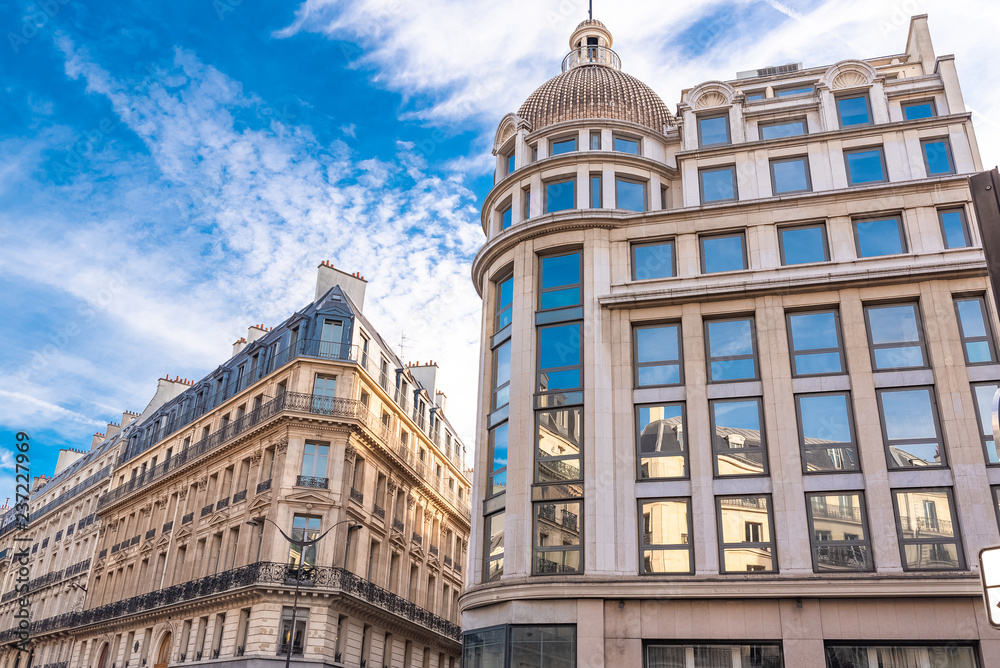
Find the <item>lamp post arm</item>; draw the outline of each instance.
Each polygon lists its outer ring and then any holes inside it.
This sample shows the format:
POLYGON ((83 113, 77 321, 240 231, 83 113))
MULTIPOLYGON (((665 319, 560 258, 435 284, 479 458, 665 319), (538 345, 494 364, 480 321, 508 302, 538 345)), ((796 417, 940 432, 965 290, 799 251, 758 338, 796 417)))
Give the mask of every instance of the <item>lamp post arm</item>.
POLYGON ((268 518, 264 517, 259 519, 261 519, 272 524, 283 537, 291 543, 300 547, 307 547, 317 543, 339 525, 348 522, 353 522, 353 520, 347 519, 336 523, 316 538, 311 540, 298 540, 291 537, 282 530, 280 526, 268 518))

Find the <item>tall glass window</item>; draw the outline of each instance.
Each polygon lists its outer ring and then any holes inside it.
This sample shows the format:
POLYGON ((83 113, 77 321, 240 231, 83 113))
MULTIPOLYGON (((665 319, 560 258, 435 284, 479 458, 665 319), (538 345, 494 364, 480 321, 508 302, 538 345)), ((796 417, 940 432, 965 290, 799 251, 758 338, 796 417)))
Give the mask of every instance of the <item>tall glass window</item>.
POLYGON ((506 488, 507 474, 508 441, 509 423, 505 422, 489 432, 489 462, 487 492, 487 497, 492 497, 504 492, 506 488))
POLYGON ((987 323, 988 316, 983 296, 955 298, 955 304, 966 363, 970 365, 995 363, 996 359, 993 338, 987 323))
POLYGON ((824 311, 796 312, 787 315, 793 376, 801 376, 840 374, 846 372, 846 367, 838 313, 835 309, 824 311))
POLYGON ((494 332, 498 332, 508 325, 512 322, 512 306, 513 284, 513 276, 496 283, 496 310, 494 332))
POLYGON ((545 310, 581 305, 581 252, 574 252, 568 254, 554 255, 541 257, 539 263, 540 274, 539 287, 540 297, 539 310, 545 310))
POLYGON ((638 212, 642 212, 646 210, 646 183, 641 181, 625 178, 620 176, 615 178, 616 194, 616 208, 626 210, 638 212))
POLYGON ((582 387, 581 326, 579 322, 538 328, 538 368, 537 391, 544 393, 548 392, 577 390, 582 387))
POLYGON ((680 327, 679 323, 637 326, 634 330, 635 387, 645 387, 665 385, 676 385, 682 383, 682 374, 680 348, 680 327))
POLYGON ((899 389, 876 389, 882 421, 882 428, 887 460, 890 469, 941 467, 947 465, 933 391, 931 387, 908 387, 899 389))
POLYGON ((569 178, 555 181, 549 181, 544 183, 545 203, 545 212, 549 213, 576 208, 576 191, 575 187, 576 183, 575 178, 569 178))
POLYGON ((636 419, 638 479, 652 479, 685 478, 689 476, 684 424, 684 405, 679 403, 656 404, 640 405, 635 407, 636 419))
POLYGON ((745 237, 743 232, 706 236, 700 237, 702 274, 741 270, 747 269, 747 259, 745 237))
POLYGON ((512 207, 508 204, 502 211, 500 216, 501 220, 501 230, 505 230, 512 226, 512 207))
POLYGON ((996 382, 990 383, 980 383, 972 385, 973 393, 977 408, 977 420, 979 425, 981 438, 987 463, 991 465, 1000 464, 1000 460, 994 440, 992 428, 992 401, 998 387, 996 382))
MULTIPOLYGON (((484 526, 485 531, 484 582, 498 582, 503 574, 504 548, 505 513, 502 511, 485 517, 484 526)), ((487 663, 482 665, 486 667, 494 665, 487 663)))
POLYGON ((632 244, 632 280, 645 280, 671 277, 675 275, 674 240, 667 240, 632 244))
MULTIPOLYGON (((317 516, 295 514, 293 518, 291 538, 295 540, 302 541, 314 540, 319 536, 321 527, 321 518, 317 516)), ((305 547, 304 551, 297 545, 290 543, 289 550, 289 565, 297 567, 301 564, 303 568, 313 568, 316 564, 316 544, 305 547)))
POLYGON ((907 249, 902 222, 899 217, 894 216, 880 219, 855 221, 854 226, 857 254, 859 258, 897 254, 903 254, 907 249))
POLYGON ((871 112, 867 93, 862 95, 846 96, 837 98, 836 102, 838 115, 841 127, 844 128, 872 124, 872 119, 871 112))
POLYGON ((848 181, 850 185, 860 185, 870 183, 884 182, 888 180, 883 154, 882 147, 854 150, 844 152, 848 181))
POLYGON ((786 266, 807 263, 824 262, 829 260, 829 254, 824 223, 814 223, 814 224, 780 227, 778 231, 779 235, 779 248, 782 264, 786 266))
POLYGON ((590 150, 601 150, 601 131, 590 131, 590 150))
POLYGON ((845 391, 835 393, 800 395, 796 397, 796 409, 799 427, 799 439, 802 456, 803 471, 807 473, 854 471, 859 469, 859 462, 850 397, 845 391))
POLYGON ((493 353, 494 364, 492 406, 492 412, 509 405, 511 360, 511 343, 509 340, 495 349, 493 353))
POLYGON ((315 478, 326 478, 329 447, 328 445, 312 443, 306 442, 304 448, 304 452, 302 464, 301 475, 306 477, 315 478))
POLYGON ((892 491, 900 548, 904 570, 912 571, 935 570, 960 570, 965 568, 964 557, 951 488, 934 488, 898 489, 892 491))
POLYGON ((913 303, 870 306, 865 306, 865 314, 868 330, 873 370, 877 371, 914 368, 924 368, 928 366, 927 354, 917 305, 913 303))
POLYGON ((698 117, 698 130, 699 146, 703 147, 727 144, 731 142, 728 114, 698 117))
POLYGON ((534 504, 534 575, 579 573, 583 572, 582 553, 582 500, 539 501, 534 504))
POLYGON ((950 174, 955 172, 955 167, 951 152, 949 140, 945 139, 936 139, 934 140, 925 140, 921 142, 924 161, 928 176, 932 176, 942 174, 950 174))
POLYGON ((958 248, 967 247, 971 245, 968 228, 966 222, 963 208, 950 208, 948 209, 939 209, 938 215, 941 226, 944 243, 946 248, 958 248))
POLYGON ((859 492, 807 493, 807 505, 814 572, 874 571, 863 494, 859 492))
POLYGON ((693 574, 694 566, 692 555, 690 499, 685 498, 643 499, 638 502, 640 549, 640 574, 693 574))
POLYGON ((760 397, 734 400, 710 400, 710 413, 712 426, 715 475, 719 477, 757 475, 766 474, 768 470, 766 451, 766 442, 763 425, 762 404, 760 397))
POLYGON ((701 198, 703 204, 736 200, 738 197, 737 192, 736 169, 734 165, 719 167, 699 169, 699 175, 701 198))
POLYGON ((770 573, 777 572, 770 505, 770 495, 757 495, 755 496, 737 496, 717 497, 717 517, 721 557, 720 566, 720 573, 770 573))
POLYGON ((526 220, 530 219, 532 215, 531 208, 531 191, 530 187, 522 189, 523 196, 522 219, 526 220))
POLYGON ((591 174, 590 179, 590 204, 591 208, 598 209, 603 208, 603 197, 602 174, 591 174))
POLYGON ((709 320, 705 322, 709 382, 720 382, 758 379, 755 338, 754 317, 749 317, 721 320, 709 320))
POLYGON ((535 412, 536 424, 535 483, 541 484, 582 480, 581 458, 583 410, 581 406, 550 410, 540 410, 535 412))
POLYGON ((513 149, 506 157, 506 173, 509 175, 515 171, 515 162, 516 154, 513 149))
POLYGON ((770 168, 772 184, 772 191, 774 195, 812 191, 808 160, 806 156, 799 157, 775 159, 770 161, 770 168))

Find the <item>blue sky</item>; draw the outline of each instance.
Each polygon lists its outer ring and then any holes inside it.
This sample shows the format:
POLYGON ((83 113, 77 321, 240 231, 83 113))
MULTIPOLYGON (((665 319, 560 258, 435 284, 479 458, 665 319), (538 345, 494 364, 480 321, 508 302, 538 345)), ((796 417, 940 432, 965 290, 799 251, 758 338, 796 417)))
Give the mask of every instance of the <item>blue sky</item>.
MULTIPOLYGON (((365 311, 389 341, 407 336, 406 359, 439 361, 451 419, 468 442, 473 432, 480 306, 469 279, 469 263, 483 240, 477 207, 491 185, 491 144, 497 121, 558 70, 571 29, 586 16, 586 3, 575 0, 486 2, 374 0, 308 0, 301 4, 263 0, 178 0, 168 3, 117 3, 52 0, 46 8, 21 0, 0 6, 0 293, 5 316, 0 323, 0 469, 9 464, 14 432, 23 428, 33 435, 34 473, 50 473, 59 447, 89 448, 90 436, 125 410, 142 411, 163 375, 200 378, 228 357, 231 345, 252 323, 276 324, 311 299, 316 264, 323 259, 370 279, 365 311)), ((902 52, 910 14, 927 13, 938 54, 955 53, 986 165, 996 164, 1000 150, 1000 97, 993 80, 977 78, 993 58, 991 27, 1000 24, 1000 9, 981 0, 793 1, 703 1, 665 7, 662 2, 596 3, 595 16, 610 25, 624 69, 650 84, 673 109, 682 90, 709 79, 732 79, 738 70, 788 62, 816 65, 902 52)), ((0 503, 13 486, 0 470, 0 503)))

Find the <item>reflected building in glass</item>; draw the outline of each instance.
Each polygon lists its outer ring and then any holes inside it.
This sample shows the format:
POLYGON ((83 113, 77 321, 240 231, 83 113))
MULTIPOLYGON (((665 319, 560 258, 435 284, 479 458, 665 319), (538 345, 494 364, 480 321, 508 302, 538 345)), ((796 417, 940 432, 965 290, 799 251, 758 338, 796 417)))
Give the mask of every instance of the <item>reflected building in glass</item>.
POLYGON ((462 600, 465 668, 549 667, 750 668, 825 666, 829 668, 982 668, 1000 664, 1000 636, 983 618, 975 553, 999 541, 1000 459, 991 433, 989 406, 1000 379, 995 340, 996 314, 966 180, 982 166, 952 57, 935 54, 925 16, 916 16, 900 53, 817 66, 808 63, 752 70, 682 90, 674 112, 654 90, 623 71, 606 25, 589 19, 574 29, 561 72, 499 123, 495 140, 496 182, 481 208, 485 243, 473 263, 473 280, 485 303, 469 576, 462 600))

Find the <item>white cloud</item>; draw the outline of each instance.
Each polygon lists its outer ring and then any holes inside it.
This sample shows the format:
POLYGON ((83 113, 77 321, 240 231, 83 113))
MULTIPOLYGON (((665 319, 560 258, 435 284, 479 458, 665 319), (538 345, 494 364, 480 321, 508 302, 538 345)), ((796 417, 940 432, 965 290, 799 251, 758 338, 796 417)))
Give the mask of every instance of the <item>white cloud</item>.
MULTIPOLYGON (((865 58, 904 52, 910 15, 927 13, 937 54, 955 53, 968 107, 975 110, 980 149, 989 166, 1000 160, 1000 91, 984 73, 992 71, 994 26, 1000 25, 1000 4, 971 0, 900 0, 890 3, 867 0, 786 1, 776 0, 709 0, 671 5, 668 12, 660 1, 600 4, 594 15, 611 28, 625 69, 651 85, 672 108, 679 99, 681 90, 710 79, 733 79, 737 71, 786 62, 802 62, 807 66, 826 65, 847 58, 865 58)), ((357 66, 371 70, 373 82, 408 98, 408 115, 441 124, 476 122, 491 130, 505 113, 516 110, 531 91, 559 72, 559 60, 568 49, 567 39, 578 22, 586 17, 587 3, 582 0, 538 3, 532 0, 513 0, 503 3, 470 3, 457 0, 429 0, 419 3, 385 0, 305 0, 291 25, 275 34, 284 38, 307 30, 361 45, 358 50, 344 49, 344 56, 357 66)), ((493 164, 485 159, 478 167, 488 172, 493 164)))

